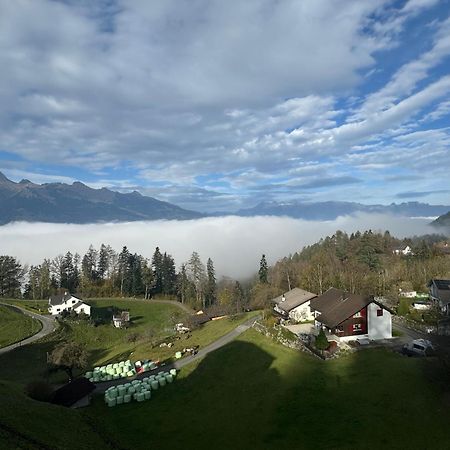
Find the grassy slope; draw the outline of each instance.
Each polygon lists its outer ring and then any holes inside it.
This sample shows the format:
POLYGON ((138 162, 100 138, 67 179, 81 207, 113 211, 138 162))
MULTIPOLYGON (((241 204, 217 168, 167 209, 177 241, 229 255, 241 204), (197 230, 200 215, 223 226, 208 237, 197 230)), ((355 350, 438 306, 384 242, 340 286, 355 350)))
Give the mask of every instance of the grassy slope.
POLYGON ((45 315, 49 315, 48 308, 48 300, 38 300, 6 299, 2 299, 2 302, 7 303, 18 306, 35 313, 45 315))
MULTIPOLYGON (((175 305, 116 299, 89 300, 89 304, 98 309, 92 313, 106 314, 109 307, 114 306, 124 309, 129 309, 133 324, 128 330, 115 329, 111 324, 107 324, 94 327, 83 321, 78 322, 67 322, 55 333, 35 343, 22 347, 4 355, 0 355, 0 379, 11 380, 20 384, 25 384, 32 380, 41 378, 45 375, 47 353, 51 351, 61 340, 72 340, 85 343, 91 353, 90 364, 92 366, 128 358, 134 360, 143 358, 164 359, 174 356, 175 352, 185 347, 196 345, 204 346, 212 342, 232 329, 255 313, 244 314, 235 320, 225 319, 208 323, 199 329, 194 331, 188 341, 183 337, 171 348, 152 347, 151 340, 159 340, 173 333, 173 322, 182 321, 186 314, 175 305), (132 333, 139 336, 137 342, 130 342, 129 337, 132 333), (146 335, 151 329, 152 337, 146 335)), ((65 381, 65 374, 59 373, 50 377, 50 381, 58 383, 65 381)))
POLYGON ((89 420, 83 412, 35 401, 27 397, 16 387, 0 381, 0 448, 5 449, 103 449, 118 448, 115 443, 110 441, 107 434, 101 432, 99 425, 89 420))
POLYGON ((42 327, 40 322, 24 314, 5 306, 0 305, 0 348, 11 344, 17 342, 37 333, 42 327))
POLYGON ((251 330, 240 339, 206 357, 202 362, 184 370, 177 382, 156 393, 149 403, 124 405, 109 410, 99 399, 89 413, 103 418, 104 426, 118 434, 118 441, 131 447, 167 449, 238 448, 278 449, 307 448, 359 449, 400 448, 422 449, 428 447, 432 436, 433 448, 447 448, 450 441, 449 410, 435 380, 429 378, 437 361, 402 357, 386 350, 367 350, 336 360, 324 362, 280 346, 251 330))

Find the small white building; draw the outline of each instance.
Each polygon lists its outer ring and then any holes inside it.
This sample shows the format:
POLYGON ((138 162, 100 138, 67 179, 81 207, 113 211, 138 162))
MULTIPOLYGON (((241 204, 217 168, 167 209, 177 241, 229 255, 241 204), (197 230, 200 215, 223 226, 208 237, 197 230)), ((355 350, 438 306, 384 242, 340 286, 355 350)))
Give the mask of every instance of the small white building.
POLYGON ((408 246, 397 248, 393 250, 393 254, 397 255, 401 255, 406 256, 413 255, 413 252, 410 246, 406 245, 408 246))
POLYGON ((301 322, 314 320, 314 316, 310 307, 310 301, 318 296, 317 295, 296 287, 280 296, 275 298, 273 301, 275 303, 274 310, 285 318, 289 318, 297 322, 301 322))
POLYGON ((67 292, 51 296, 49 299, 49 305, 48 309, 50 314, 55 315, 61 314, 64 311, 74 311, 78 314, 83 313, 90 316, 91 312, 91 307, 80 299, 74 296, 67 292))
POLYGON ((115 315, 113 315, 113 319, 112 317, 114 327, 119 328, 123 328, 128 326, 130 321, 130 315, 129 311, 123 311, 119 314, 115 315))

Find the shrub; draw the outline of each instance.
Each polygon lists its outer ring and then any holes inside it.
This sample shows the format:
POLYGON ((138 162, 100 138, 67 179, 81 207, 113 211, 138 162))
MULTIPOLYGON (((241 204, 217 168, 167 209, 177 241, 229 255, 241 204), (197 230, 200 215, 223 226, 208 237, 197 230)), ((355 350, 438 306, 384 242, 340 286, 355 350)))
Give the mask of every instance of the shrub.
POLYGON ((327 339, 324 331, 322 327, 321 329, 318 336, 317 336, 315 341, 315 345, 317 349, 322 351, 327 349, 329 347, 329 343, 327 339))

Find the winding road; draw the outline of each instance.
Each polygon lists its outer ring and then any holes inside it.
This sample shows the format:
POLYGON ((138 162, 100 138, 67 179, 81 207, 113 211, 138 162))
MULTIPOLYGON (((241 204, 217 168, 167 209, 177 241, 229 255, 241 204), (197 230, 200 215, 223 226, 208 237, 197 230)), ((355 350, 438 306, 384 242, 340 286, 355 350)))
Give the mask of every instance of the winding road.
POLYGON ((39 321, 42 325, 41 330, 37 333, 25 339, 5 347, 0 348, 0 355, 10 351, 16 348, 29 344, 38 340, 46 336, 56 330, 57 326, 57 322, 53 317, 49 316, 45 316, 29 311, 18 306, 6 303, 0 302, 0 305, 6 306, 12 309, 16 310, 21 313, 29 316, 39 321))

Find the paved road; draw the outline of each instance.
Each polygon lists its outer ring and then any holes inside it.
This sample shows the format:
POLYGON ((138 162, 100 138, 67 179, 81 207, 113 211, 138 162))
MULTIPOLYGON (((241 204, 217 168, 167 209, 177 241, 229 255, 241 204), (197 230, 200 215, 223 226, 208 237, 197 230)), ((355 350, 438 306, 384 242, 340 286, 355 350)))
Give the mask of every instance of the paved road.
MULTIPOLYGON (((222 337, 205 347, 199 350, 197 354, 177 360, 173 363, 158 367, 157 369, 140 374, 133 378, 137 379, 141 379, 150 375, 161 371, 162 370, 167 371, 173 368, 180 369, 189 364, 224 346, 232 341, 244 332, 251 328, 253 324, 260 316, 256 316, 249 319, 222 337)), ((102 393, 111 386, 122 384, 128 382, 128 379, 119 379, 111 381, 98 383, 96 388, 95 393, 102 393)))
POLYGON ((42 328, 39 332, 30 337, 23 340, 0 349, 0 355, 4 353, 8 352, 18 347, 20 347, 36 341, 55 331, 57 324, 56 320, 50 316, 45 316, 38 314, 32 312, 17 306, 6 303, 0 302, 0 304, 9 307, 29 316, 41 322, 42 328))

